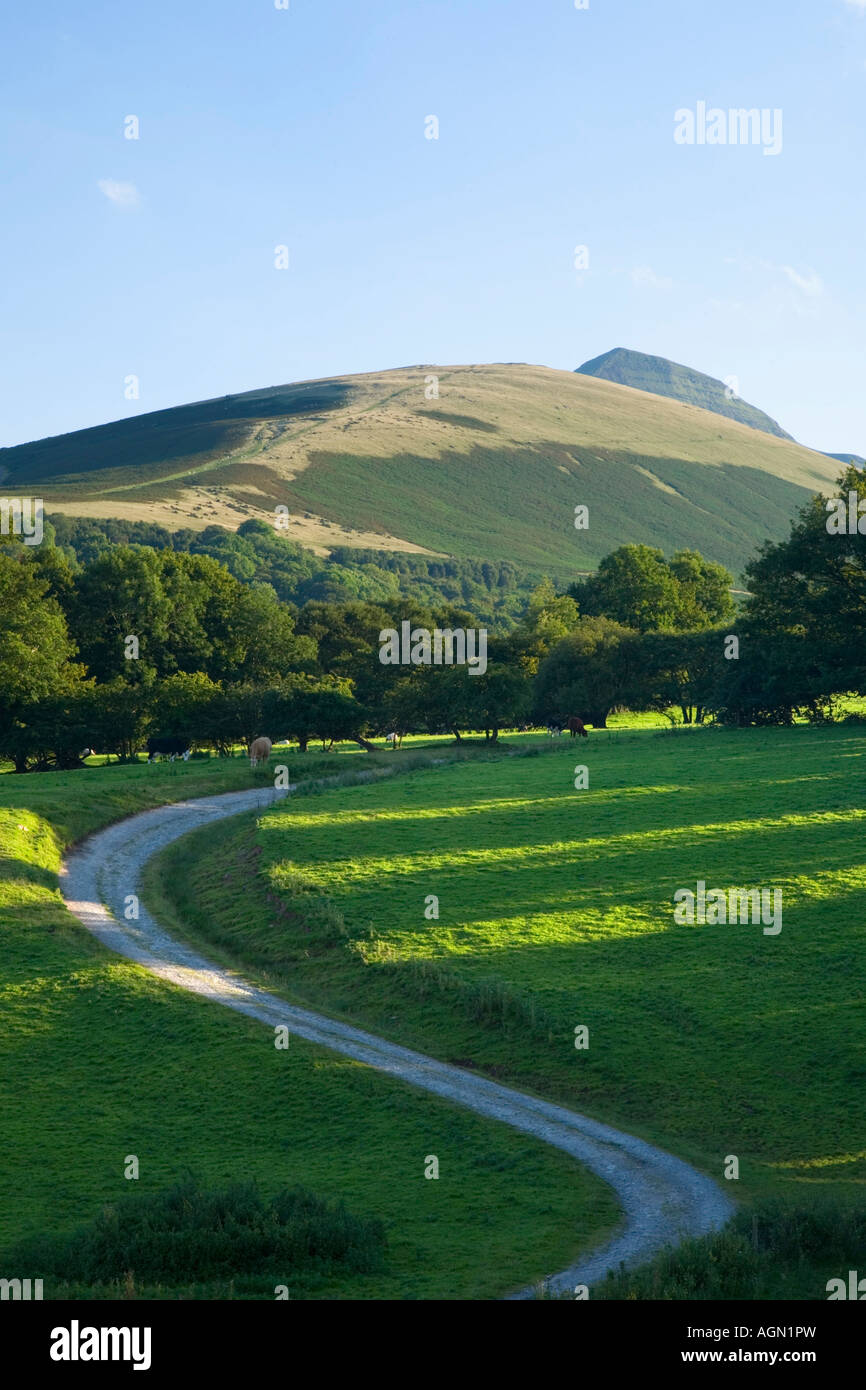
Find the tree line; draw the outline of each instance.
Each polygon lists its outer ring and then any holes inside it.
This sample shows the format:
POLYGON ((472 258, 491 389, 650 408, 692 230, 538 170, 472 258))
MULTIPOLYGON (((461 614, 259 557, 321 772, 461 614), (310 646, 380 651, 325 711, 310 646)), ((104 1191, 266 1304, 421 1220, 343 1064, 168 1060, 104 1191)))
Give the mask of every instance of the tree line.
MULTIPOLYGON (((20 770, 78 766, 84 747, 132 758, 150 733, 173 734, 222 752, 263 732, 299 743, 368 740, 389 733, 481 733, 495 741, 503 729, 561 723, 573 714, 600 728, 616 709, 661 711, 685 723, 765 724, 833 719, 839 697, 866 689, 866 535, 828 530, 827 498, 815 497, 797 514, 787 540, 765 544, 746 570, 747 593, 737 610, 729 573, 690 550, 666 559, 660 550, 638 544, 620 547, 563 593, 548 577, 536 584, 509 629, 489 632, 487 668, 481 675, 459 665, 389 666, 379 661, 380 633, 391 628, 457 629, 483 625, 477 614, 461 604, 401 593, 384 598, 310 598, 300 606, 280 599, 272 583, 237 577, 220 558, 167 546, 115 543, 82 560, 48 528, 40 547, 7 537, 0 547, 0 755, 20 770)), ((852 466, 840 478, 840 492, 866 501, 866 478, 852 466)))
POLYGON ((215 524, 198 531, 187 528, 171 531, 156 523, 110 519, 69 517, 59 514, 51 518, 55 543, 73 563, 87 564, 115 546, 137 544, 156 549, 208 556, 221 562, 235 578, 247 583, 270 585, 280 599, 298 608, 311 600, 342 602, 357 600, 380 602, 410 595, 429 604, 458 603, 469 609, 480 623, 508 631, 525 610, 530 595, 543 575, 503 561, 486 561, 336 546, 327 557, 320 557, 290 539, 286 532, 255 518, 244 522, 235 532, 215 524))

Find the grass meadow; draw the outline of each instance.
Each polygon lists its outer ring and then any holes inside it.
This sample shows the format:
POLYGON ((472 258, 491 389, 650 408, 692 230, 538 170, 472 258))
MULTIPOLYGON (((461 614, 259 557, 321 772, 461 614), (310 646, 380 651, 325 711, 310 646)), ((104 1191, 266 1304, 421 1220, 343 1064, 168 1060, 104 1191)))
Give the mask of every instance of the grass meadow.
MULTIPOLYGON (((94 768, 68 773, 0 777, 0 987, 4 1024, 0 1039, 0 1102, 3 1117, 0 1171, 0 1262, 5 1276, 38 1276, 38 1269, 8 1269, 1 1255, 29 1237, 73 1233, 129 1194, 158 1194, 192 1175, 208 1188, 255 1181, 265 1198, 299 1184, 330 1204, 342 1199, 353 1217, 383 1221, 387 1245, 382 1269, 311 1272, 275 1266, 272 1275, 181 1284, 143 1282, 124 1270, 122 1280, 84 1289, 46 1279, 45 1297, 273 1297, 276 1284, 286 1283, 292 1297, 487 1299, 561 1267, 608 1232, 619 1215, 608 1188, 558 1152, 297 1038, 281 1052, 264 1026, 166 984, 102 949, 66 911, 56 886, 61 854, 66 845, 116 818, 166 802, 249 787, 254 780, 245 759, 94 768), (423 1179, 428 1154, 439 1157, 440 1180, 423 1179), (123 1178, 128 1154, 140 1160, 139 1180, 123 1178)), ((348 761, 309 754, 304 767, 314 776, 348 761)))
MULTIPOLYGON (((616 730, 592 733, 589 742, 507 741, 530 755, 415 770, 391 781, 296 796, 258 818, 244 817, 176 843, 153 865, 149 893, 156 909, 225 960, 235 961, 293 999, 624 1127, 689 1159, 721 1181, 730 1155, 739 1160, 739 1178, 725 1187, 745 1204, 780 1200, 794 1210, 827 1203, 862 1211, 866 1163, 866 1031, 863 1026, 866 889, 863 729, 850 726, 757 730, 616 730), (784 923, 778 936, 765 936, 760 925, 678 926, 673 921, 673 893, 702 881, 710 888, 780 888, 784 923), (589 766, 589 789, 574 789, 576 764, 589 766), (589 1048, 575 1049, 574 1029, 589 1028, 589 1048), (439 919, 424 914, 431 894, 438 898, 439 919)), ((823 1267, 814 1250, 781 1280, 786 1296, 823 1297, 823 1267)))

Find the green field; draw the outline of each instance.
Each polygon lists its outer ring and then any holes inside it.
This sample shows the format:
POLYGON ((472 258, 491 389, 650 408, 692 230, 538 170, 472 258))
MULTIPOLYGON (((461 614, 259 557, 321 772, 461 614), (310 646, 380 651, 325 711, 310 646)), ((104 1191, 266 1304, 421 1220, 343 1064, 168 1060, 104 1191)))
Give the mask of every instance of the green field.
POLYGON ((540 755, 419 771, 383 784, 294 799, 254 821, 248 817, 178 843, 162 856, 150 879, 156 906, 224 958, 238 961, 294 999, 356 1021, 382 1034, 550 1097, 660 1143, 721 1179, 727 1155, 738 1156, 741 1177, 725 1186, 740 1200, 779 1195, 797 1204, 825 1197, 862 1205, 866 1166, 866 1038, 862 1023, 862 985, 866 947, 866 867, 863 854, 863 733, 855 728, 609 733, 569 747, 539 743, 540 755), (672 917, 673 892, 702 878, 709 887, 781 888, 784 926, 778 936, 764 936, 760 925, 676 926, 672 917), (345 925, 345 937, 316 930, 315 893, 325 894, 345 925), (590 766, 590 790, 575 791, 572 771, 579 761, 590 766), (589 1050, 575 1051, 572 1030, 581 1023, 590 1028, 589 1050), (439 921, 423 916, 428 894, 440 897, 439 921))
MULTIPOLYGON (((360 1065, 294 1038, 288 1051, 276 1051, 269 1029, 167 985, 135 966, 105 952, 68 914, 56 888, 62 846, 117 817, 162 803, 251 786, 252 777, 245 759, 124 767, 0 778, 0 908, 2 1005, 0 1250, 35 1233, 67 1231, 85 1224, 129 1192, 158 1192, 190 1172, 210 1186, 255 1179, 265 1195, 299 1184, 328 1200, 344 1199, 352 1214, 383 1219, 388 1242, 384 1271, 293 1286, 291 1270, 275 1269, 272 1280, 205 1288, 105 1285, 100 1296, 272 1298, 276 1283, 288 1283, 292 1297, 389 1298, 493 1298, 564 1265, 606 1233, 618 1217, 608 1189, 560 1153, 405 1086, 360 1065), (127 1155, 138 1156, 141 1175, 136 1183, 122 1176, 127 1155), (440 1158, 440 1180, 423 1179, 426 1155, 440 1158)), ((305 764, 311 775, 347 760, 310 757, 305 764)), ((48 1281, 46 1298, 64 1294, 48 1281)), ((39 1273, 3 1268, 4 1275, 39 1273)))
MULTIPOLYGON (((383 783, 316 789, 309 778, 369 766, 369 757, 287 753, 292 777, 308 781, 287 803, 188 835, 153 862, 145 895, 166 924, 294 1000, 591 1114, 667 1147, 721 1180, 727 1155, 739 1157, 740 1181, 723 1185, 746 1206, 741 1228, 608 1290, 612 1297, 695 1296, 680 1266, 723 1272, 748 1270, 756 1296, 819 1297, 863 1225, 865 1050, 862 1016, 864 908, 862 732, 855 726, 734 731, 631 728, 621 725, 581 743, 512 735, 494 755, 477 743, 458 762, 418 767, 425 742, 437 758, 451 756, 446 741, 424 740, 371 761, 407 772, 383 783), (672 894, 701 878, 711 887, 781 887, 784 929, 770 938, 757 926, 674 926, 672 894), (752 1270, 752 1205, 770 1244, 752 1270), (762 1204, 777 1197, 791 1216, 765 1222, 762 1204), (573 788, 576 763, 590 767, 589 790, 573 788), (590 1028, 589 1050, 573 1048, 577 1024, 590 1028), (439 896, 439 920, 424 918, 427 895, 439 896), (828 1222, 805 1220, 834 1203, 828 1222)), ((191 1171, 209 1186, 255 1178, 265 1196, 297 1184, 385 1222, 388 1244, 384 1271, 301 1281, 292 1297, 492 1298, 564 1265, 611 1229, 617 1214, 609 1190, 562 1155, 297 1039, 280 1053, 263 1027, 170 987, 102 950, 67 914, 55 886, 61 847, 115 818, 162 802, 251 786, 248 763, 242 758, 0 778, 0 918, 3 934, 3 1146, 0 1250, 35 1232, 72 1230, 130 1191, 159 1192, 191 1171), (139 1182, 125 1182, 122 1165, 131 1152, 142 1162, 139 1182), (439 1156, 440 1182, 423 1180, 424 1159, 439 1156)), ((239 1273, 237 1285, 133 1287, 137 1297, 272 1297, 271 1284, 239 1273)))

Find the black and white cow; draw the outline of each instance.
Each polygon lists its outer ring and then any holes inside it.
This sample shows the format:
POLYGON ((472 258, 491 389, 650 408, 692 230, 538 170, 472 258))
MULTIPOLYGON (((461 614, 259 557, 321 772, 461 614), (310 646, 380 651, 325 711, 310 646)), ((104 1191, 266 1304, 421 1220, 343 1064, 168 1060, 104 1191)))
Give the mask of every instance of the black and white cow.
POLYGON ((153 762, 158 755, 167 756, 172 760, 178 756, 183 756, 184 760, 188 760, 190 750, 188 740, 178 736, 150 736, 147 741, 148 761, 153 762))

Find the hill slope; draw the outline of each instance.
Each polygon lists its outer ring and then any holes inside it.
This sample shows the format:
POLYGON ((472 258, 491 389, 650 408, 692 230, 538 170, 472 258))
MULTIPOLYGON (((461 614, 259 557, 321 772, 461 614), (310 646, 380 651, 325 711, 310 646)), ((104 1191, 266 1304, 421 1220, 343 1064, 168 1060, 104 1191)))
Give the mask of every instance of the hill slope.
POLYGON ((834 453, 830 452, 825 456, 837 460, 846 465, 853 464, 860 468, 866 467, 866 459, 856 454, 850 453, 834 453))
POLYGON ((585 363, 577 369, 578 373, 608 380, 703 408, 754 428, 787 440, 792 438, 773 419, 757 408, 738 398, 727 399, 725 383, 700 372, 667 359, 621 348, 617 348, 585 363))
POLYGON ((667 551, 690 545, 737 571, 762 539, 784 535, 790 516, 812 491, 832 488, 840 466, 823 455, 698 408, 585 375, 519 363, 434 368, 422 366, 263 390, 147 415, 0 451, 6 491, 43 496, 47 511, 151 520, 174 526, 237 525, 249 515, 273 520, 275 505, 289 507, 288 537, 314 547, 352 544, 504 560, 557 571, 592 568, 611 548, 628 541, 656 544, 667 551), (590 506, 589 530, 574 530, 574 508, 580 503, 590 506), (439 399, 426 400, 425 383, 433 372, 439 379, 439 399))

